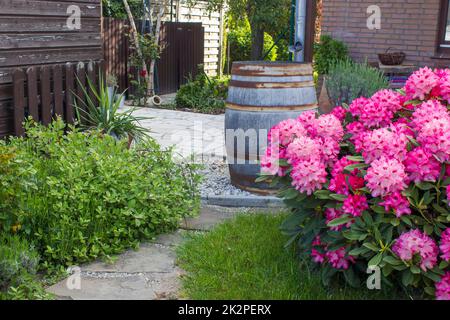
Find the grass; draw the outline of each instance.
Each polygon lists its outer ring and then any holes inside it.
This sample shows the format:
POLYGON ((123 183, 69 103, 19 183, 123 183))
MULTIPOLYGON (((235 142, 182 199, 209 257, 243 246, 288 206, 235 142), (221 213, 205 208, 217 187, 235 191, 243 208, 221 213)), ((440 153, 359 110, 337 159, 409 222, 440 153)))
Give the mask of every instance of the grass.
POLYGON ((293 248, 285 249, 286 238, 279 232, 279 227, 285 216, 281 215, 243 215, 221 225, 209 233, 194 233, 187 242, 178 249, 178 261, 181 267, 188 272, 183 279, 183 292, 188 298, 201 300, 206 299, 237 299, 254 300, 259 299, 278 300, 303 299, 307 300, 326 299, 383 299, 389 297, 380 292, 369 291, 368 289, 355 289, 341 285, 326 289, 322 284, 319 276, 307 259, 300 259, 293 248))

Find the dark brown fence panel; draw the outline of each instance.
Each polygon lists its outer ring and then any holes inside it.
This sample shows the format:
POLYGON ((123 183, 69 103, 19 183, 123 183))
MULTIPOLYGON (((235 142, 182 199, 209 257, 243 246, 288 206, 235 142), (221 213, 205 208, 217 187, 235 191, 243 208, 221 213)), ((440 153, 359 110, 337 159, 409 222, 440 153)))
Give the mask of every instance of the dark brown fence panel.
POLYGON ((181 86, 186 83, 189 76, 195 77, 198 72, 198 67, 204 63, 204 29, 201 23, 186 23, 164 22, 161 37, 163 48, 160 58, 157 64, 158 94, 175 93, 181 86))
POLYGON ((27 69, 21 68, 16 69, 13 73, 13 87, 14 133, 19 136, 24 134, 23 122, 29 115, 35 120, 47 125, 58 115, 62 116, 68 123, 73 123, 75 118, 74 102, 75 96, 84 97, 83 88, 85 88, 89 95, 94 96, 86 82, 86 70, 88 70, 87 75, 94 81, 99 78, 99 74, 104 72, 102 71, 103 62, 90 62, 87 64, 80 62, 75 67, 71 62, 64 65, 43 66, 43 67, 34 66, 27 69))
POLYGON ((103 45, 105 66, 105 70, 107 74, 116 76, 118 80, 119 91, 124 91, 129 87, 128 70, 129 44, 129 40, 127 35, 129 31, 127 20, 123 20, 110 18, 103 18, 103 45))
MULTIPOLYGON (((164 94, 176 92, 182 84, 186 83, 187 79, 190 75, 195 76, 198 70, 198 66, 204 63, 204 29, 201 23, 184 23, 166 22, 162 24, 161 35, 161 42, 163 47, 160 58, 157 64, 156 75, 156 90, 158 94, 164 94)), ((129 64, 129 58, 131 54, 130 41, 128 36, 129 28, 127 20, 104 18, 103 23, 103 43, 105 67, 106 73, 115 75, 118 80, 118 86, 121 91, 128 89, 132 94, 133 90, 130 85, 128 74, 136 73, 129 64)), ((138 30, 141 22, 137 21, 138 30)))

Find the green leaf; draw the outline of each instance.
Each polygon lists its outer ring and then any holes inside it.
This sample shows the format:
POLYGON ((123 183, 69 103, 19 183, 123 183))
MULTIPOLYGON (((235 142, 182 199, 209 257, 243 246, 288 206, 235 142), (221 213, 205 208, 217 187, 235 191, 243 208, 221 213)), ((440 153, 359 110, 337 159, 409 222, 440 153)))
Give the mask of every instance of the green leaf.
POLYGON ((413 283, 414 279, 413 275, 408 268, 407 270, 403 271, 402 274, 402 278, 401 280, 403 285, 406 287, 410 286, 413 283))
POLYGON ((373 244, 369 242, 365 242, 364 244, 363 242, 363 246, 375 252, 379 252, 380 250, 380 248, 373 244))
POLYGON ((381 252, 376 255, 368 262, 368 266, 370 267, 371 266, 378 266, 378 265, 382 260, 383 256, 383 252, 382 254, 381 252))
POLYGON ((344 215, 331 221, 326 225, 329 227, 336 227, 341 225, 346 224, 352 220, 352 219, 353 218, 348 215, 344 215))
POLYGON ((428 224, 424 226, 424 230, 427 235, 432 235, 433 231, 433 226, 428 224))
POLYGON ((364 162, 364 158, 361 156, 347 156, 346 158, 349 160, 357 162, 364 162))
POLYGON ((421 272, 420 268, 416 267, 418 266, 412 265, 410 268, 411 273, 416 274, 420 274, 421 272))
POLYGON ((260 183, 268 180, 274 176, 271 175, 260 175, 255 181, 256 183, 260 183))
POLYGON ((398 265, 402 264, 402 261, 392 256, 386 256, 383 258, 383 262, 384 260, 385 262, 390 264, 391 265, 398 265))
POLYGON ((318 190, 314 192, 314 196, 318 198, 319 199, 327 200, 332 198, 330 196, 331 192, 327 190, 318 190))
POLYGON ((417 188, 418 188, 424 191, 430 190, 435 188, 434 184, 433 184, 429 182, 418 182, 420 183, 416 183, 417 188))
POLYGON ((430 296, 435 297, 435 288, 433 287, 425 287, 424 290, 426 294, 430 296))
POLYGON ((437 212, 441 214, 446 215, 450 214, 450 211, 447 210, 436 203, 433 203, 432 206, 437 212))
POLYGON ((347 200, 347 196, 346 195, 336 194, 332 194, 328 195, 331 196, 329 197, 335 200, 343 202, 346 198, 347 200))
POLYGON ((368 165, 364 163, 358 163, 360 164, 356 164, 350 165, 345 167, 344 169, 346 172, 350 172, 350 173, 352 172, 356 169, 364 169, 368 168, 368 165))

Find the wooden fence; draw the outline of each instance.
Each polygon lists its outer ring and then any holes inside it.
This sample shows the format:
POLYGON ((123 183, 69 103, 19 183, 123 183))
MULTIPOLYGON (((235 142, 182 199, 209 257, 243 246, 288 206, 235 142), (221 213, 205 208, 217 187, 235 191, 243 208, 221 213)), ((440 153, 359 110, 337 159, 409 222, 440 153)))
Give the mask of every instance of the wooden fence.
POLYGON ((129 33, 129 26, 126 20, 107 18, 103 18, 103 44, 104 60, 106 61, 105 68, 105 73, 114 75, 117 77, 119 90, 122 92, 129 87, 128 70, 129 72, 128 60, 130 53, 128 33, 129 33))
MULTIPOLYGON (((198 66, 204 63, 204 29, 201 23, 186 23, 164 22, 162 26, 161 35, 162 52, 157 63, 155 75, 156 76, 155 87, 157 94, 175 93, 182 84, 186 83, 187 79, 190 75, 195 76, 198 70, 198 66)), ((119 89, 122 91, 129 89, 132 94, 133 90, 130 83, 128 74, 134 74, 135 70, 129 65, 129 58, 132 53, 130 47, 130 41, 127 35, 129 28, 127 20, 123 20, 110 18, 104 18, 103 23, 103 41, 105 68, 107 74, 113 74, 117 77, 119 89)), ((137 21, 138 30, 140 28, 140 21, 137 21)))
POLYGON ((68 123, 74 123, 75 117, 75 112, 74 103, 75 95, 79 97, 84 97, 83 92, 83 87, 88 91, 92 98, 94 98, 93 94, 89 89, 87 78, 98 87, 100 76, 104 71, 103 62, 91 62, 87 63, 79 62, 78 64, 70 63, 40 67, 36 66, 26 68, 19 68, 13 71, 13 93, 14 131, 15 135, 20 136, 24 134, 23 122, 30 115, 34 120, 48 125, 58 114, 68 123))

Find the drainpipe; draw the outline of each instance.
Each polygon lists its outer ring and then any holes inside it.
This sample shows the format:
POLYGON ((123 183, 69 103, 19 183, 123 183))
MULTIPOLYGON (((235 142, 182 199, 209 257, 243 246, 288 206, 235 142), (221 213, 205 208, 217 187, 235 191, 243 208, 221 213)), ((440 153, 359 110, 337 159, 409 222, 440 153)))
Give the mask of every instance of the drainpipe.
POLYGON ((296 21, 295 26, 295 42, 294 47, 296 47, 294 57, 294 61, 299 62, 304 62, 305 57, 305 53, 304 48, 305 48, 306 28, 306 18, 307 0, 296 0, 296 11, 295 17, 296 21), (301 51, 298 45, 300 42, 301 46, 301 51))

